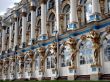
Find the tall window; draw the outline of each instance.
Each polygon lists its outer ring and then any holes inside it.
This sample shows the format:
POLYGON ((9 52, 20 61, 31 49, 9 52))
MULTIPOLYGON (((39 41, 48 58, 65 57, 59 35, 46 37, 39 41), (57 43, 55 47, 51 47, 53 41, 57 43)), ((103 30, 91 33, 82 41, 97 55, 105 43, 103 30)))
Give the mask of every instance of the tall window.
POLYGON ((41 7, 39 7, 37 11, 37 16, 40 16, 41 14, 41 7))
POLYGON ((110 39, 106 40, 105 39, 103 46, 104 44, 104 57, 105 61, 110 61, 110 39))
POLYGON ((29 23, 31 20, 31 13, 29 13, 28 17, 27 21, 28 20, 29 23))
POLYGON ((89 21, 90 23, 90 15, 92 15, 92 2, 91 1, 93 0, 87 0, 84 7, 85 9, 85 15, 87 24, 89 21))
POLYGON ((38 29, 40 35, 41 33, 41 18, 38 22, 37 27, 38 25, 38 29))
POLYGON ((64 14, 65 12, 65 16, 66 28, 68 24, 69 24, 70 14, 70 5, 68 4, 64 7, 63 12, 64 14))
POLYGON ((36 69, 39 69, 40 60, 39 59, 39 54, 37 53, 36 55, 35 66, 36 69))
POLYGON ((49 3, 49 9, 54 8, 55 7, 55 3, 54 0, 50 0, 49 3))
POLYGON ((70 47, 68 46, 64 46, 61 50, 61 55, 62 53, 61 58, 61 67, 70 66, 71 66, 71 57, 72 51, 70 47))
POLYGON ((108 7, 108 11, 110 14, 110 0, 107 1, 108 5, 107 3, 108 7))
POLYGON ((53 13, 51 13, 49 17, 50 25, 51 29, 51 33, 54 34, 56 31, 56 25, 55 18, 55 14, 53 13))
POLYGON ((80 60, 80 64, 88 64, 93 63, 93 52, 92 45, 92 41, 88 40, 84 41, 83 40, 80 44, 79 48, 80 50, 79 49, 80 60))

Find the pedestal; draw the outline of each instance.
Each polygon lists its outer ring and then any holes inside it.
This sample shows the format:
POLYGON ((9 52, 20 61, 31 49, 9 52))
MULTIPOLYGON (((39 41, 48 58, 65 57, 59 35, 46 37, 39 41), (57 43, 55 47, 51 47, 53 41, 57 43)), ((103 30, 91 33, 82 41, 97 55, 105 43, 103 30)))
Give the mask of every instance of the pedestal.
POLYGON ((101 74, 100 70, 100 66, 91 66, 91 71, 90 80, 99 80, 101 74))
POLYGON ((40 35, 39 38, 39 40, 47 40, 48 38, 48 37, 45 33, 44 35, 40 35))
POLYGON ((99 21, 101 18, 100 13, 94 13, 94 14, 90 16, 90 21, 89 19, 90 22, 95 21, 99 21))
POLYGON ((75 30, 77 28, 77 24, 75 23, 70 23, 72 24, 68 24, 68 26, 67 30, 75 30))
POLYGON ((24 79, 30 79, 28 75, 28 72, 24 72, 24 79))
POLYGON ((75 80, 75 79, 77 76, 77 69, 70 69, 69 67, 68 71, 69 69, 68 76, 68 80, 75 80))
POLYGON ((34 45, 36 40, 35 39, 31 39, 31 45, 34 45))

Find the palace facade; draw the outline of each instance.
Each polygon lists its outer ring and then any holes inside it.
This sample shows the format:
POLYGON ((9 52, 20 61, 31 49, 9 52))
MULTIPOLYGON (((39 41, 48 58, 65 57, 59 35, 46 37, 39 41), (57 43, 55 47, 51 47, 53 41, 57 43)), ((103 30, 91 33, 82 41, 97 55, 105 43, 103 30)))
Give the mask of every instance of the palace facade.
POLYGON ((34 79, 41 80, 45 79, 52 80, 57 79, 78 80, 76 79, 91 80, 97 80, 101 79, 110 80, 110 0, 22 0, 18 3, 16 3, 14 7, 10 9, 8 9, 4 16, 0 17, 0 73, 0 79, 2 80, 25 79, 34 79))

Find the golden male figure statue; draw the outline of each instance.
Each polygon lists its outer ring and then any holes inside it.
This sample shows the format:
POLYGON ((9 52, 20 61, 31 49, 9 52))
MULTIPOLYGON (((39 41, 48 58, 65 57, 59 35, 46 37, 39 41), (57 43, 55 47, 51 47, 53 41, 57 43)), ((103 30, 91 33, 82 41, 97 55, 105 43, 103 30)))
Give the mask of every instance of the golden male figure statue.
POLYGON ((74 38, 70 38, 66 43, 66 45, 70 45, 69 46, 72 50, 71 58, 72 62, 72 64, 71 68, 76 68, 76 64, 75 66, 76 62, 76 58, 78 49, 77 51, 77 43, 75 39, 74 38))
POLYGON ((91 39, 93 43, 94 55, 94 64, 92 65, 99 66, 100 64, 100 36, 96 31, 92 30, 87 38, 90 38, 91 39))
POLYGON ((40 71, 43 72, 44 72, 45 68, 45 58, 46 60, 45 48, 44 47, 40 47, 39 49, 38 47, 38 51, 40 56, 40 71))

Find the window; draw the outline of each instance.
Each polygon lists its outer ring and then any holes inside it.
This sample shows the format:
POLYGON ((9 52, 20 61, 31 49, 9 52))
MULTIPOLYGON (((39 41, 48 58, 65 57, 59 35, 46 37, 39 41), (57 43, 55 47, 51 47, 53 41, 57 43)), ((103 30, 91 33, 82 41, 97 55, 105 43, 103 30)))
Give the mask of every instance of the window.
POLYGON ((35 68, 38 69, 39 67, 39 65, 40 61, 39 63, 40 59, 39 61, 39 55, 37 53, 35 63, 35 68))
POLYGON ((55 4, 54 0, 50 0, 49 5, 49 9, 54 8, 55 4))
POLYGON ((40 35, 41 33, 41 20, 40 18, 37 25, 38 25, 37 28, 38 26, 38 31, 40 35))
POLYGON ((31 13, 29 13, 28 18, 28 22, 31 21, 31 13))
POLYGON ((105 42, 107 43, 103 45, 105 45, 104 52, 105 56, 104 57, 105 61, 110 61, 110 39, 105 42))
POLYGON ((65 16, 66 28, 69 23, 70 15, 69 11, 70 13, 70 5, 68 4, 64 7, 63 12, 64 14, 65 12, 65 16))
POLYGON ((61 58, 61 67, 70 66, 71 66, 71 55, 72 51, 70 47, 66 46, 64 46, 61 51, 61 55, 62 53, 61 58))
POLYGON ((54 34, 55 33, 57 29, 56 28, 55 15, 54 13, 51 13, 49 17, 50 25, 51 29, 51 33, 54 34))
POLYGON ((87 2, 86 2, 84 7, 85 9, 85 14, 87 24, 89 21, 90 23, 90 15, 92 15, 92 4, 91 0, 87 0, 87 2))
POLYGON ((41 14, 41 7, 39 7, 37 12, 37 16, 40 16, 41 14))
POLYGON ((81 42, 79 47, 80 47, 79 53, 80 57, 80 64, 88 64, 93 63, 93 52, 92 45, 92 41, 88 40, 84 41, 81 42))

